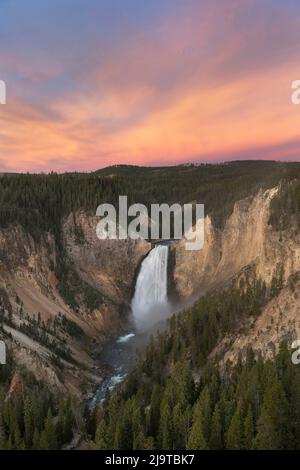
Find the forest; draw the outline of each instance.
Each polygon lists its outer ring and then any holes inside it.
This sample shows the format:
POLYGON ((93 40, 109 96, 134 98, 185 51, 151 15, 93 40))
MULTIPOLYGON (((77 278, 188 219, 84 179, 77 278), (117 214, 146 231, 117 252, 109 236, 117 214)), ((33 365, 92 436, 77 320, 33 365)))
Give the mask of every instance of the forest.
MULTIPOLYGON (((0 174, 0 228, 6 228, 12 225, 20 225, 26 233, 32 236, 37 243, 49 232, 55 237, 55 248, 58 254, 55 269, 59 292, 70 307, 76 311, 79 307, 76 292, 83 292, 83 305, 90 310, 96 309, 105 300, 102 294, 89 285, 80 278, 66 252, 62 235, 62 223, 65 217, 81 209, 94 216, 98 205, 104 203, 111 203, 117 208, 120 194, 128 196, 128 205, 138 202, 146 205, 149 212, 151 203, 200 203, 205 205, 205 215, 210 214, 216 227, 221 227, 228 216, 232 212, 235 202, 243 198, 252 196, 262 189, 273 187, 280 183, 282 188, 278 196, 273 202, 270 222, 280 227, 289 223, 289 214, 299 210, 299 186, 300 164, 265 161, 238 161, 224 164, 181 165, 173 167, 140 167, 121 165, 106 168, 93 173, 39 174, 0 174), (289 189, 298 186, 298 190, 289 189)), ((84 242, 80 227, 75 228, 76 241, 80 244, 84 242)))
POLYGON ((29 449, 42 450, 52 450, 61 448, 72 440, 75 431, 84 430, 84 423, 75 398, 68 396, 53 396, 47 385, 36 380, 33 375, 24 368, 16 367, 12 357, 8 354, 7 364, 0 367, 0 450, 24 450, 29 449))
POLYGON ((275 358, 266 360, 253 352, 250 345, 243 355, 239 355, 236 363, 228 363, 220 368, 218 356, 209 356, 217 344, 227 332, 235 333, 243 324, 243 319, 252 316, 258 316, 263 306, 275 295, 279 286, 277 281, 272 283, 277 289, 267 288, 263 283, 256 281, 204 296, 186 311, 170 319, 168 330, 151 339, 144 356, 129 375, 126 381, 113 396, 107 395, 102 408, 95 410, 94 419, 95 442, 98 449, 190 449, 194 450, 217 449, 299 449, 300 425, 300 370, 291 363, 291 352, 287 346, 283 341, 275 358))
POLYGON ((149 210, 150 203, 187 203, 196 202, 204 204, 206 214, 211 215, 216 225, 220 227, 231 212, 236 201, 255 194, 258 190, 273 187, 281 181, 288 183, 300 178, 300 164, 265 161, 239 161, 223 164, 180 165, 173 167, 149 168, 129 166, 110 167, 94 173, 38 174, 0 174, 0 227, 4 228, 11 224, 20 224, 29 233, 37 239, 47 231, 53 232, 59 244, 61 240, 61 224, 62 218, 80 209, 95 215, 99 204, 107 202, 118 206, 119 195, 128 195, 128 205, 136 202, 145 204, 149 210))
MULTIPOLYGON (((300 369, 292 365, 287 345, 284 341, 273 360, 264 360, 249 348, 234 364, 228 364, 222 369, 218 366, 220 357, 210 358, 215 347, 226 335, 236 332, 248 317, 257 317, 267 302, 275 296, 283 286, 279 275, 268 287, 258 279, 254 281, 245 279, 227 289, 211 292, 200 298, 192 307, 169 319, 167 330, 150 339, 144 354, 114 395, 108 394, 102 406, 82 411, 74 398, 55 397, 46 387, 25 370, 16 367, 11 357, 7 365, 0 368, 0 449, 48 449, 61 448, 69 444, 77 432, 93 440, 97 449, 279 449, 300 448, 300 369), (12 392, 11 387, 14 382, 18 384, 12 392)), ((91 287, 79 277, 66 253, 62 236, 62 220, 71 213, 81 209, 95 215, 98 204, 109 202, 118 205, 118 195, 128 195, 129 203, 140 202, 148 206, 152 203, 205 203, 205 214, 210 214, 216 226, 221 227, 233 208, 235 202, 246 197, 252 197, 257 191, 279 185, 279 189, 271 204, 270 224, 280 233, 292 227, 298 234, 300 223, 300 163, 250 162, 245 161, 216 165, 184 165, 175 167, 145 168, 126 166, 111 167, 94 173, 31 175, 4 174, 0 176, 0 229, 18 224, 38 243, 50 231, 55 237, 58 262, 55 268, 60 293, 75 312, 79 308, 75 292, 82 292, 84 305, 92 311, 104 300, 102 294, 91 287)), ((63 326, 72 335, 81 337, 82 331, 60 314, 54 324, 43 324, 39 318, 27 318, 23 328, 28 336, 50 342, 53 331, 57 335, 63 326)), ((72 359, 68 350, 53 342, 58 357, 72 359)), ((75 236, 79 244, 84 242, 79 226, 75 236)), ((5 308, 5 293, 0 290, 1 307, 5 308)))

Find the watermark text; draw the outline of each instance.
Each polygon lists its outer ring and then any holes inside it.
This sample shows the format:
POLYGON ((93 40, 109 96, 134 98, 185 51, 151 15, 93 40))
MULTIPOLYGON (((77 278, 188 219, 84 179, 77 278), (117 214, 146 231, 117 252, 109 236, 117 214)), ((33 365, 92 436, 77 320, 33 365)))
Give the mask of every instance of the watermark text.
POLYGON ((96 214, 101 219, 97 226, 96 231, 98 239, 119 239, 123 240, 128 238, 136 240, 138 239, 153 240, 175 240, 186 239, 185 250, 199 250, 203 248, 204 240, 204 204, 174 204, 170 206, 167 204, 151 204, 150 214, 146 205, 137 203, 133 204, 128 207, 127 196, 119 196, 119 205, 118 210, 111 204, 105 203, 98 206, 96 214))
POLYGON ((4 81, 2 80, 0 80, 0 104, 4 105, 5 103, 6 105, 6 85, 4 81))
POLYGON ((299 105, 300 103, 300 80, 294 80, 292 83, 292 87, 291 85, 293 91, 291 96, 291 100, 294 105, 299 105))
POLYGON ((5 341, 0 340, 0 364, 2 365, 6 364, 6 346, 4 342, 5 341))

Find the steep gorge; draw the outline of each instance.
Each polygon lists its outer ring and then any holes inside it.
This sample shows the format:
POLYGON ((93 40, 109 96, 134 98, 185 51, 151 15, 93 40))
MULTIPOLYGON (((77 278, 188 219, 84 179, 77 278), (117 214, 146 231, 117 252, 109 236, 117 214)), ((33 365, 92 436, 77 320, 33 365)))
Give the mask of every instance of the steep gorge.
POLYGON ((257 195, 235 203, 233 211, 226 221, 222 229, 217 229, 213 226, 210 216, 205 217, 205 241, 202 251, 186 251, 184 239, 172 247, 175 253, 175 265, 173 277, 177 292, 182 297, 190 297, 216 286, 224 284, 239 273, 246 266, 253 266, 255 276, 270 284, 274 276, 282 275, 282 279, 285 283, 292 274, 300 270, 300 238, 299 233, 292 233, 291 231, 281 232, 275 231, 269 223, 270 213, 270 202, 277 192, 278 188, 265 191, 260 191, 257 195))
MULTIPOLYGON (((17 363, 26 365, 39 378, 47 382, 54 388, 65 389, 80 395, 85 394, 101 381, 102 371, 94 354, 95 346, 100 347, 106 340, 119 332, 125 320, 126 306, 130 303, 137 270, 152 246, 144 241, 131 241, 99 240, 96 236, 96 218, 83 211, 77 211, 64 218, 62 228, 64 249, 71 266, 81 280, 100 294, 102 300, 96 308, 89 309, 84 304, 82 291, 74 292, 80 308, 71 307, 61 293, 55 271, 59 254, 54 237, 49 232, 38 242, 18 225, 0 230, 0 268, 1 306, 10 322, 4 322, 2 334, 12 349, 17 363), (70 349, 74 362, 64 358, 59 368, 53 359, 51 348, 26 334, 19 326, 23 323, 29 324, 40 316, 41 322, 52 324, 60 313, 84 331, 84 337, 71 335, 61 325, 59 331, 60 343, 70 349)), ((215 353, 222 352, 232 360, 256 337, 257 350, 274 341, 274 331, 278 331, 277 340, 285 336, 294 328, 299 310, 298 283, 293 294, 287 282, 300 270, 300 246, 299 233, 288 230, 279 232, 273 229, 269 222, 271 201, 278 189, 274 188, 266 191, 261 190, 255 195, 235 203, 233 211, 221 228, 216 228, 209 215, 205 220, 205 243, 202 251, 190 252, 185 250, 185 241, 175 242, 171 248, 172 268, 171 277, 177 296, 184 302, 193 299, 214 288, 225 286, 235 279, 240 279, 248 268, 252 277, 262 279, 270 287, 274 278, 280 277, 285 287, 265 310, 260 319, 250 320, 245 334, 225 339, 215 353), (265 331, 259 339, 258 331, 263 330, 258 322, 265 322, 265 331), (284 310, 285 322, 279 314, 280 310, 284 310), (269 317, 277 319, 271 327, 269 317)), ((269 355, 271 346, 265 349, 265 354, 269 355)), ((49 331, 49 337, 54 339, 53 332, 49 331)), ((71 289, 66 278, 66 287, 71 289)))
POLYGON ((236 363, 240 353, 245 353, 250 343, 254 351, 261 353, 265 357, 273 357, 282 340, 288 340, 289 345, 300 336, 299 316, 300 312, 300 285, 299 281, 300 265, 300 231, 291 228, 281 231, 274 229, 270 223, 270 203, 279 190, 278 187, 265 191, 261 191, 255 196, 237 202, 232 213, 221 230, 216 230, 208 215, 205 220, 205 241, 203 250, 196 252, 185 251, 185 239, 173 246, 175 261, 173 284, 181 298, 197 297, 208 291, 231 284, 239 285, 246 278, 252 280, 258 279, 265 283, 268 289, 277 289, 276 296, 266 305, 258 319, 254 315, 241 324, 238 330, 226 336, 213 352, 212 356, 219 355, 224 365, 227 360, 236 363))
POLYGON ((93 389, 102 379, 102 371, 94 351, 100 348, 103 343, 120 331, 127 305, 130 300, 132 286, 136 270, 142 258, 150 248, 147 243, 118 242, 117 246, 111 241, 101 241, 97 239, 95 229, 97 221, 82 213, 66 218, 63 228, 66 262, 70 264, 73 277, 83 280, 75 294, 77 309, 62 296, 60 283, 65 282, 65 288, 71 290, 70 279, 57 280, 56 269, 60 253, 53 236, 49 233, 37 240, 27 233, 19 225, 0 230, 0 294, 1 328, 0 335, 5 341, 17 364, 24 364, 38 378, 49 384, 53 390, 65 390, 80 395, 93 389), (89 309, 84 302, 84 286, 90 286, 95 292, 99 292, 100 304, 89 309), (75 236, 78 226, 83 231, 84 241, 75 236), (51 346, 52 340, 56 347, 55 353, 51 346))

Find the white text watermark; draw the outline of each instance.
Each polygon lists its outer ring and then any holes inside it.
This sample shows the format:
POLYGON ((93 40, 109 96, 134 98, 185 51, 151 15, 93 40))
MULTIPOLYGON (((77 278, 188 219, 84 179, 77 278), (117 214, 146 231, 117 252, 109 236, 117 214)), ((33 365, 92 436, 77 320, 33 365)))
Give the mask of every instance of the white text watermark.
POLYGON ((291 360, 294 365, 299 365, 300 363, 300 340, 296 340, 292 342, 291 348, 296 350, 292 353, 291 360))
POLYGON ((96 231, 98 239, 125 239, 129 238, 135 240, 139 239, 150 240, 179 240, 183 238, 187 240, 185 247, 186 250, 199 250, 203 248, 204 240, 204 204, 184 204, 183 206, 175 203, 170 206, 166 203, 160 204, 151 204, 150 215, 146 206, 138 203, 133 204, 128 207, 127 196, 119 196, 119 205, 118 210, 111 204, 105 203, 98 206, 96 214, 101 219, 97 225, 96 231))
POLYGON ((5 341, 0 340, 0 364, 2 365, 6 364, 6 346, 4 342, 5 341))
POLYGON ((4 81, 2 80, 0 80, 0 104, 4 105, 5 103, 6 105, 6 85, 4 81))
POLYGON ((292 87, 291 85, 293 91, 291 96, 291 100, 294 105, 299 105, 300 103, 300 80, 294 80, 292 83, 292 87))

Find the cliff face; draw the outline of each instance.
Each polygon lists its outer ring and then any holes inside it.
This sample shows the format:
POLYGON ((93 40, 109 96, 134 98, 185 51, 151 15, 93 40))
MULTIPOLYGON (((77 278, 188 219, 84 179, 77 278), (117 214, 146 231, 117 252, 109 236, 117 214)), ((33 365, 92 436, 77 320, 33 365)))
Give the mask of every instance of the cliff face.
POLYGON ((89 353, 83 346, 82 342, 63 331, 54 330, 54 321, 61 315, 76 325, 88 336, 94 336, 101 331, 101 318, 104 312, 98 311, 93 321, 89 321, 80 314, 76 315, 63 300, 57 291, 57 280, 54 273, 54 268, 57 254, 54 239, 49 234, 37 243, 18 226, 0 231, 0 305, 2 329, 0 333, 17 364, 24 364, 39 379, 49 384, 54 390, 71 391, 79 395, 81 384, 84 380, 88 385, 94 382, 97 370, 97 365, 92 359, 89 353), (68 347, 72 356, 72 360, 59 359, 59 365, 53 361, 53 348, 51 344, 54 340, 57 348, 68 347), (47 330, 47 343, 42 335, 47 330), (39 324, 35 323, 39 317, 39 324))
POLYGON ((212 356, 218 355, 221 359, 222 367, 228 361, 235 365, 240 354, 244 357, 249 345, 257 355, 259 353, 265 358, 272 358, 279 348, 281 341, 286 340, 290 348, 293 341, 300 338, 300 282, 296 281, 292 286, 288 285, 281 290, 278 295, 267 304, 258 318, 250 317, 247 322, 241 325, 239 331, 226 336, 213 352, 212 356))
POLYGON ((102 371, 93 354, 93 346, 101 346, 104 340, 119 331, 122 305, 129 303, 134 276, 141 259, 151 247, 146 243, 139 243, 98 240, 95 233, 96 220, 81 213, 74 217, 70 216, 64 223, 63 229, 65 250, 79 276, 103 295, 103 302, 91 311, 81 305, 76 311, 69 306, 59 292, 55 269, 59 254, 53 236, 47 234, 37 242, 20 227, 12 227, 0 231, 0 325, 0 337, 4 339, 18 364, 24 364, 40 379, 46 382, 55 389, 67 390, 79 394, 101 381, 102 371), (54 347, 58 358, 55 362, 53 355, 54 347))
POLYGON ((96 228, 98 220, 96 217, 89 216, 83 212, 74 215, 70 215, 64 223, 63 232, 64 230, 65 243, 69 255, 74 262, 77 270, 81 277, 101 292, 119 304, 130 302, 136 271, 141 261, 149 251, 151 249, 151 245, 145 241, 123 240, 98 240, 96 233, 96 228))
POLYGON ((233 212, 227 220, 223 229, 216 231, 208 215, 205 220, 205 240, 203 249, 199 251, 185 251, 185 240, 181 241, 172 248, 175 253, 174 284, 181 297, 188 297, 204 291, 212 287, 220 285, 239 273, 246 266, 253 265, 256 276, 269 284, 274 276, 282 275, 284 283, 294 273, 300 270, 300 238, 299 234, 281 233, 274 231, 268 223, 270 214, 270 202, 278 190, 275 188, 264 192, 260 191, 255 197, 240 201, 235 204, 233 212))
POLYGON ((270 287, 273 279, 279 279, 282 287, 276 296, 267 304, 258 318, 252 316, 239 325, 239 329, 226 337, 213 351, 212 356, 218 355, 223 365, 229 360, 233 363, 237 361, 240 353, 245 354, 249 344, 256 353, 260 353, 265 357, 270 357, 277 351, 282 340, 287 340, 289 345, 296 339, 300 339, 300 275, 300 236, 299 232, 291 230, 276 232, 268 222, 270 217, 270 202, 277 192, 277 188, 259 193, 253 198, 246 199, 235 204, 233 212, 226 222, 223 230, 216 230, 208 216, 205 220, 205 241, 203 250, 192 252, 185 251, 184 240, 173 247, 175 259, 174 282, 177 290, 182 297, 192 296, 215 287, 226 285, 231 279, 237 281, 242 277, 246 267, 253 278, 261 279, 270 287))
POLYGON ((0 232, 0 276, 1 286, 7 293, 12 304, 22 305, 24 311, 31 316, 41 314, 41 318, 46 321, 55 318, 59 312, 65 314, 81 326, 88 336, 97 336, 103 327, 103 318, 108 306, 104 303, 88 317, 83 309, 76 314, 65 302, 59 293, 55 273, 56 259, 58 255, 53 237, 49 234, 37 242, 19 227, 13 227, 0 232))
MULTIPOLYGON (((55 388, 67 389, 80 395, 88 387, 100 381, 102 372, 97 361, 93 357, 93 347, 119 331, 123 316, 122 307, 129 304, 138 267, 151 248, 149 243, 140 241, 99 240, 96 235, 97 219, 81 211, 64 219, 62 228, 64 249, 67 257, 80 278, 102 294, 102 303, 89 311, 79 301, 79 308, 75 310, 68 305, 60 293, 55 271, 59 255, 53 236, 46 234, 38 243, 19 226, 0 230, 0 321, 3 325, 0 335, 10 347, 17 362, 26 365, 35 375, 55 388), (53 340, 59 357, 59 365, 53 356, 53 340), (45 331, 48 339, 45 344, 45 331)), ((238 202, 222 229, 216 229, 208 215, 205 220, 205 244, 201 251, 185 251, 185 240, 172 244, 172 282, 168 283, 174 287, 181 298, 198 297, 208 289, 225 285, 233 278, 238 278, 243 269, 250 266, 254 277, 260 278, 270 285, 274 277, 280 277, 285 287, 265 309, 258 319, 250 319, 241 332, 225 339, 215 352, 222 352, 223 356, 232 360, 252 341, 256 350, 262 350, 267 356, 285 336, 298 334, 299 292, 299 282, 292 288, 287 286, 292 276, 300 270, 300 233, 277 232, 268 224, 270 213, 270 202, 276 193, 276 188, 238 202)))

